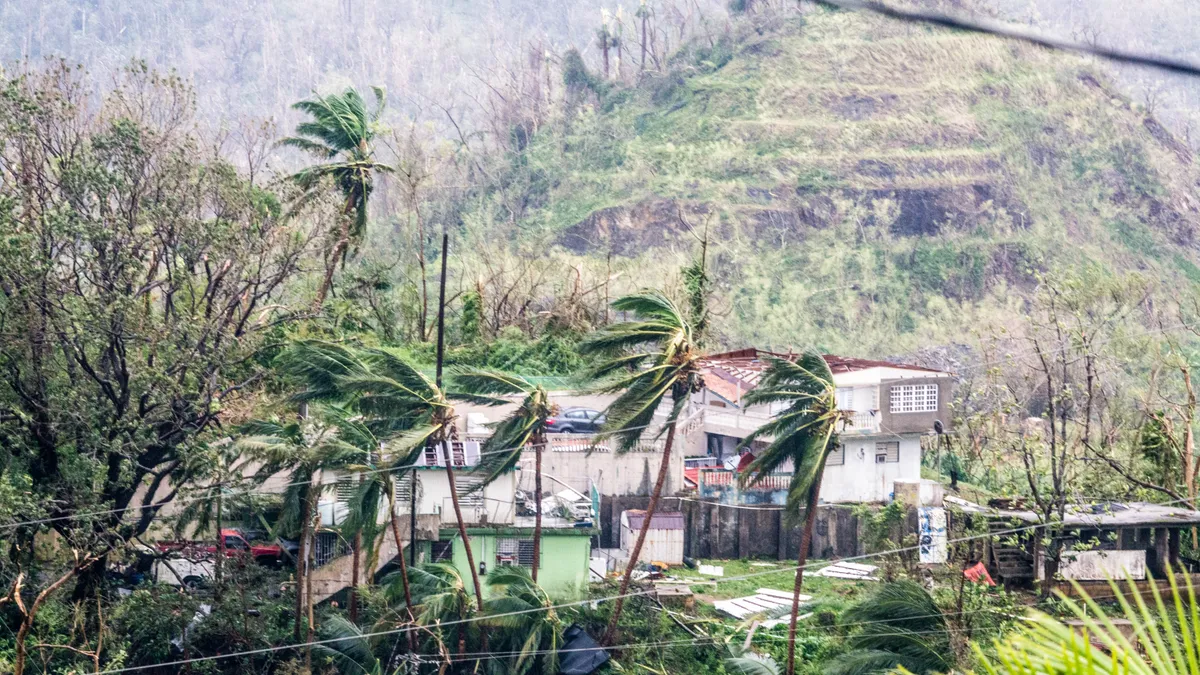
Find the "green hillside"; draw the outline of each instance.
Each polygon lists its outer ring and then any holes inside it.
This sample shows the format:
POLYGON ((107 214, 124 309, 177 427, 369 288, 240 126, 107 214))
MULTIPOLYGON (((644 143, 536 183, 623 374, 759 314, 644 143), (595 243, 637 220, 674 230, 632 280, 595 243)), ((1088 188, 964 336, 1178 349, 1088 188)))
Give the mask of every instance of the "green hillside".
MULTIPOLYGON (((735 28, 738 38, 699 44, 676 58, 670 76, 647 78, 637 88, 607 88, 591 76, 566 69, 571 94, 560 123, 539 131, 512 164, 509 186, 521 185, 525 209, 517 219, 528 237, 544 237, 567 254, 632 256, 676 260, 695 245, 677 211, 697 229, 711 213, 710 226, 721 242, 713 248, 726 341, 779 346, 812 344, 854 352, 889 352, 966 338, 965 329, 1013 320, 1040 272, 1095 262, 1114 272, 1140 269, 1170 286, 1200 282, 1197 229, 1200 222, 1192 157, 1155 120, 1115 93, 1086 61, 1022 45, 845 12, 819 11, 783 25, 735 28)), ((502 219, 499 198, 471 212, 467 221, 482 228, 502 219)))

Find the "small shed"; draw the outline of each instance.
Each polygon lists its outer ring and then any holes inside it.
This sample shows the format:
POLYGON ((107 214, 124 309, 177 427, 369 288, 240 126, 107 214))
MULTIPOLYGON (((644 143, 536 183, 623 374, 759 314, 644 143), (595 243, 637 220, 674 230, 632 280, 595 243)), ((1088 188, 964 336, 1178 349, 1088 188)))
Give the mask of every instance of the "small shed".
MULTIPOLYGON (((682 512, 657 512, 652 517, 649 529, 639 557, 639 562, 663 562, 669 565, 678 565, 683 564, 685 519, 682 512)), ((630 557, 640 531, 645 521, 646 515, 645 510, 625 510, 621 516, 621 548, 627 558, 630 557)))

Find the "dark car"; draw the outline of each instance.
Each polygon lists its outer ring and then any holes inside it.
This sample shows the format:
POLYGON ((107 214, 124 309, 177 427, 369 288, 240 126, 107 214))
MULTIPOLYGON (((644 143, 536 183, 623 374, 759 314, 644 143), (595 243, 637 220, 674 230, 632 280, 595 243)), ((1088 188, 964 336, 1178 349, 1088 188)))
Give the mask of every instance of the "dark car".
POLYGON ((558 415, 547 420, 547 430, 551 433, 596 433, 601 425, 605 422, 605 418, 601 412, 590 409, 574 407, 565 409, 558 415))

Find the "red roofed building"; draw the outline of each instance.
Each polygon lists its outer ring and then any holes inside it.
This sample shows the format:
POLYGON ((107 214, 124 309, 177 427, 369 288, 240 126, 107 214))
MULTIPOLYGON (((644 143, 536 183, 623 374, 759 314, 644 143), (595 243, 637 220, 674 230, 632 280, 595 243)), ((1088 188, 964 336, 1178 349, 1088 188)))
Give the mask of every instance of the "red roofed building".
MULTIPOLYGON (((935 421, 947 427, 954 380, 951 374, 928 368, 894 362, 825 355, 836 385, 839 408, 851 412, 852 423, 840 433, 841 446, 828 458, 821 497, 824 502, 881 502, 891 500, 896 480, 920 480, 921 436, 934 433, 935 421)), ((709 463, 727 468, 699 468, 695 481, 706 498, 729 500, 729 494, 706 494, 706 482, 714 491, 736 483, 715 474, 741 464, 736 450, 742 439, 768 421, 777 410, 762 406, 744 406, 742 397, 756 387, 771 358, 794 359, 795 355, 749 348, 712 355, 705 361, 704 388, 691 399, 693 419, 702 420, 702 440, 697 438, 690 454, 706 456, 709 463)), ((782 502, 783 494, 749 498, 754 503, 782 502)))

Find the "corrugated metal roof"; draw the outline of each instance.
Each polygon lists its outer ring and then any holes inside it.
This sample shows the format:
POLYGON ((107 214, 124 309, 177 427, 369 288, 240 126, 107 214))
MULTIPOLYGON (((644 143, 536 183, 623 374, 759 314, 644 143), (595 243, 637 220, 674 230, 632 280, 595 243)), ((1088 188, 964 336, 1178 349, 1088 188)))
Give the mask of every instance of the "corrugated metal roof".
MULTIPOLYGON (((650 529, 655 530, 683 530, 685 526, 684 516, 683 512, 656 512, 652 519, 650 529)), ((636 531, 641 529, 645 516, 645 510, 625 510, 630 528, 636 531)))

